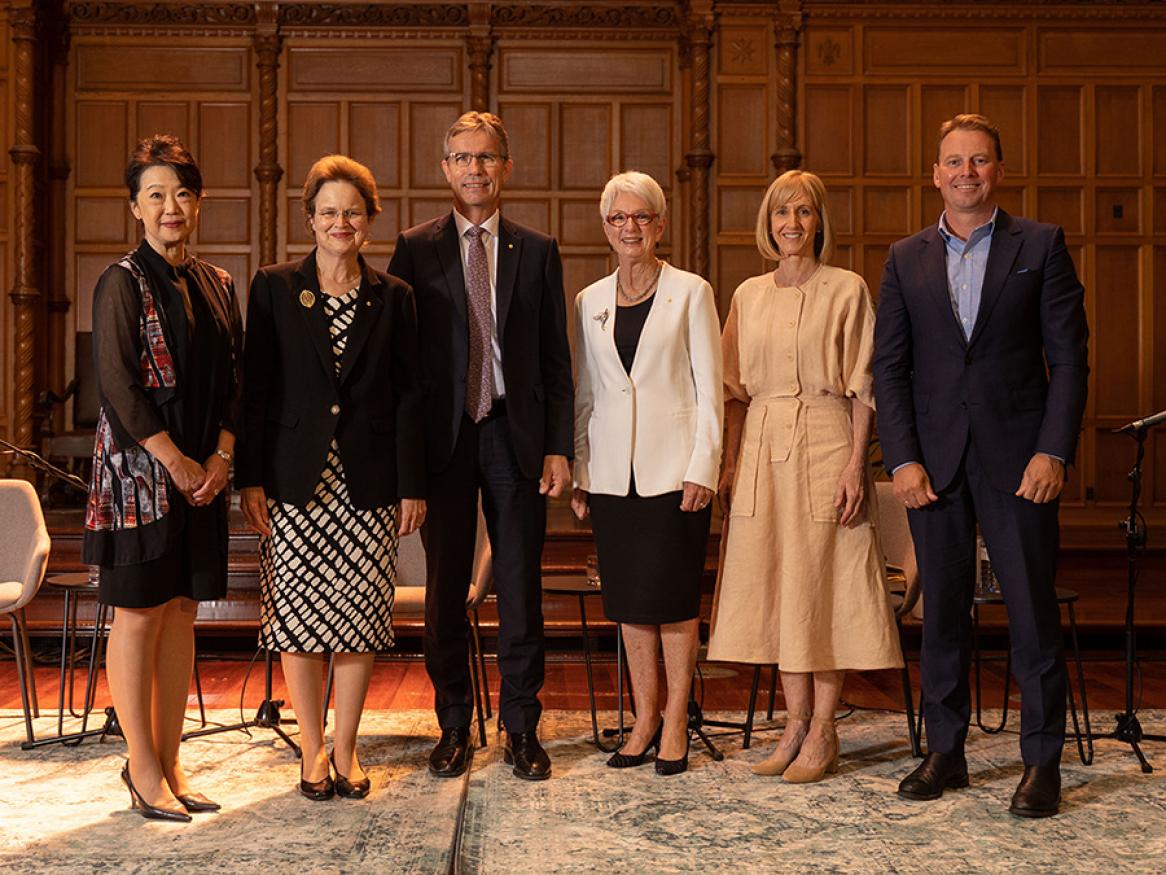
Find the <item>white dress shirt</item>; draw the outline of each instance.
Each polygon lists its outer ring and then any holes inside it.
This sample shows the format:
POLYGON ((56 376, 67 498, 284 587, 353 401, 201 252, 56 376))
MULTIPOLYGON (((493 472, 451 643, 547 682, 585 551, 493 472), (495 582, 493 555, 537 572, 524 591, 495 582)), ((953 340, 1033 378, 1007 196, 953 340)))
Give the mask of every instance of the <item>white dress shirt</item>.
MULTIPOLYGON (((498 261, 500 212, 496 211, 479 226, 483 229, 482 241, 485 249, 490 288, 491 314, 492 318, 491 335, 494 399, 502 398, 506 395, 502 367, 502 355, 497 326, 497 271, 498 261)), ((463 277, 468 273, 468 262, 470 241, 465 232, 475 225, 455 209, 453 213, 458 233, 463 271, 463 277)))

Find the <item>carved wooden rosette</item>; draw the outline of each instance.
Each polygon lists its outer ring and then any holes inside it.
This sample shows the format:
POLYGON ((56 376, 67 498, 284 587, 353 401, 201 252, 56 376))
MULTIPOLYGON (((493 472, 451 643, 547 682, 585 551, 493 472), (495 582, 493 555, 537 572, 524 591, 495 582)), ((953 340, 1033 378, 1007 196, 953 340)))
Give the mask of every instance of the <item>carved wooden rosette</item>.
MULTIPOLYGON (((34 231, 36 222, 34 170, 41 154, 34 141, 34 86, 37 19, 35 7, 29 3, 11 8, 9 15, 13 46, 14 120, 14 144, 9 153, 14 165, 15 212, 12 218, 13 236, 14 285, 10 294, 14 307, 14 413, 10 437, 18 446, 32 446, 35 361, 35 335, 36 311, 40 296, 35 255, 34 231)), ((16 465, 15 469, 25 474, 24 466, 16 465)))
POLYGON ((256 29, 254 44, 259 85, 259 162, 254 171, 259 184, 259 257, 261 266, 277 263, 278 185, 284 171, 278 162, 278 86, 277 75, 281 45, 281 41, 275 22, 263 22, 256 29))
POLYGON ((778 174, 800 167, 802 156, 797 147, 796 134, 796 61, 803 15, 799 12, 791 12, 783 9, 776 16, 777 87, 776 91, 777 150, 770 158, 778 174))
POLYGON ((691 174, 691 221, 692 271, 706 278, 709 274, 710 261, 709 252, 709 170, 714 158, 710 145, 710 51, 713 19, 711 14, 695 14, 690 18, 687 39, 691 66, 692 100, 691 110, 692 128, 689 149, 685 155, 685 163, 691 174))

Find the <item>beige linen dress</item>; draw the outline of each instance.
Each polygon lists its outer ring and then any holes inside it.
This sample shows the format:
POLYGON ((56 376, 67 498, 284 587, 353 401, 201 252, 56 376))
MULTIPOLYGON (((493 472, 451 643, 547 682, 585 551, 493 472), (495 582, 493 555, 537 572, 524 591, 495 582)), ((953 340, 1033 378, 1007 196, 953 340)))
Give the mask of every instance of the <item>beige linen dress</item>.
POLYGON ((871 371, 874 312, 867 286, 857 274, 824 264, 802 287, 777 288, 771 273, 748 279, 735 291, 722 339, 726 396, 748 403, 714 605, 708 659, 779 665, 783 671, 802 672, 899 667, 902 659, 886 586, 884 564, 874 525, 874 490, 868 481, 865 517, 850 527, 839 527, 833 501, 840 475, 850 459, 852 443, 851 398, 874 407, 871 371))

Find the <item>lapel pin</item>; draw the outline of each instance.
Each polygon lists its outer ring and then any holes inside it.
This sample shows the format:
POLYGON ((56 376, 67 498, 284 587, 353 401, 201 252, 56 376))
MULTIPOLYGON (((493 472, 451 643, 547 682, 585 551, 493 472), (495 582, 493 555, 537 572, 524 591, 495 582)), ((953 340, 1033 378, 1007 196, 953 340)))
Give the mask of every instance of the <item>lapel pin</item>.
POLYGON ((601 329, 605 331, 606 322, 609 318, 610 314, 609 310, 605 308, 602 312, 593 317, 594 320, 600 323, 601 329))
POLYGON ((314 293, 310 290, 304 289, 299 296, 299 301, 304 308, 309 308, 313 307, 316 299, 314 293))
POLYGON ((507 245, 507 249, 509 250, 513 250, 514 248, 514 244, 512 243, 508 243, 507 245))

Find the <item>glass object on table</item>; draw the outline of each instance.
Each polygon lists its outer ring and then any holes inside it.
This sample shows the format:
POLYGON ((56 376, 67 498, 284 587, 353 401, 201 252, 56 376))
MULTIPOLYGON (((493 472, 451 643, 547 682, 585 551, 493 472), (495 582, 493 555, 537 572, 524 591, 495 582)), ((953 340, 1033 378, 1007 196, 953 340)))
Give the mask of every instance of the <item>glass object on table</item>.
POLYGON ((976 542, 976 596, 981 598, 1000 595, 999 582, 994 572, 986 544, 981 533, 977 529, 976 542))
POLYGON ((586 575, 587 583, 592 586, 597 587, 601 587, 601 582, 599 570, 598 558, 596 554, 589 554, 586 558, 586 575))

